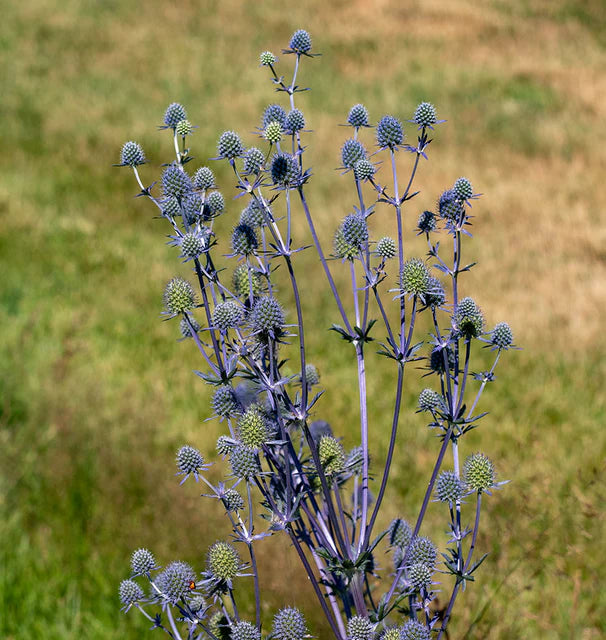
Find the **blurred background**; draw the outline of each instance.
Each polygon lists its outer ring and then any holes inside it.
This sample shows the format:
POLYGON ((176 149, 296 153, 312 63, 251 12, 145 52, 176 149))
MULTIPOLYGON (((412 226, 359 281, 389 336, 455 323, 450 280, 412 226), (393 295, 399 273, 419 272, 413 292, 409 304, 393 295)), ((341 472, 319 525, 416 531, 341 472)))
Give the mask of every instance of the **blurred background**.
MULTIPOLYGON (((280 51, 296 28, 307 28, 321 57, 304 61, 299 81, 312 89, 296 98, 313 132, 304 137, 314 174, 307 190, 315 219, 328 247, 337 224, 356 201, 350 180, 335 171, 347 130, 340 127, 353 103, 364 102, 374 123, 386 112, 407 120, 420 100, 433 101, 445 123, 438 128, 415 185, 423 191, 406 209, 406 231, 411 236, 420 210, 432 207, 439 193, 464 174, 484 196, 474 207, 474 239, 465 243, 466 259, 480 263, 463 281, 462 290, 480 303, 490 326, 506 319, 523 351, 507 353, 480 407, 491 413, 462 445, 465 453, 481 449, 494 459, 500 478, 513 481, 487 502, 478 549, 491 553, 470 588, 457 600, 450 638, 602 638, 606 630, 604 510, 606 340, 602 316, 606 302, 605 170, 606 166, 606 13, 603 0, 370 0, 279 2, 195 1, 29 0, 4 4, 0 29, 2 60, 0 188, 0 637, 10 639, 142 638, 150 624, 135 612, 120 614, 116 586, 127 575, 130 552, 141 545, 151 548, 163 564, 179 557, 201 571, 207 546, 229 531, 216 503, 201 500, 193 482, 179 487, 174 474, 174 451, 186 441, 214 459, 214 442, 225 427, 209 418, 208 389, 191 371, 200 366, 190 342, 177 342, 177 324, 160 322, 162 289, 169 277, 189 274, 165 240, 169 229, 137 192, 130 170, 112 168, 126 139, 139 140, 152 163, 141 170, 147 184, 172 157, 171 134, 156 129, 169 102, 182 101, 197 128, 192 141, 195 168, 214 156, 219 133, 234 128, 251 145, 265 105, 285 97, 274 93, 267 70, 257 67, 260 50, 280 51)), ((349 447, 355 445, 358 432, 353 363, 346 345, 325 330, 338 319, 313 250, 298 255, 296 264, 306 302, 310 356, 330 393, 319 402, 316 416, 327 419, 349 447)), ((415 409, 416 397, 426 383, 414 369, 406 391, 402 436, 382 523, 397 515, 414 520, 438 446, 415 409)), ((293 553, 285 541, 265 540, 259 545, 266 617, 286 602, 303 607, 318 638, 326 637, 293 553)), ((382 465, 388 441, 393 375, 389 363, 370 357, 371 441, 375 470, 382 465)), ((228 232, 242 209, 225 166, 213 164, 229 207, 218 228, 228 232)), ((438 505, 432 506, 424 531, 445 547, 444 520, 438 505)), ((393 232, 387 208, 374 218, 376 233, 393 232)), ((293 229, 300 244, 310 240, 302 220, 293 229)), ((278 68, 289 74, 293 59, 282 55, 278 68)), ((411 155, 399 154, 402 174, 409 170, 411 155)), ((484 351, 473 366, 479 371, 488 359, 484 351)), ((340 283, 347 274, 333 262, 340 283)), ((375 144, 370 130, 364 143, 375 144)))

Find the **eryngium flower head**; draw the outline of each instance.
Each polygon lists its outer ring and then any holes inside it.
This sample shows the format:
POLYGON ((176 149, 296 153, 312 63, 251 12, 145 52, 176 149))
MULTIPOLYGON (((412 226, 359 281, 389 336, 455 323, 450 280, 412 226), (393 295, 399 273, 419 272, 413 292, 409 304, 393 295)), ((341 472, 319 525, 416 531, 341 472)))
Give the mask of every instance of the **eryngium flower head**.
POLYGON ((125 611, 129 610, 131 606, 144 598, 144 593, 140 586, 134 581, 130 579, 121 581, 119 588, 119 594, 120 600, 123 605, 122 609, 125 611))
POLYGON ((418 401, 418 406, 421 411, 431 411, 437 409, 441 409, 443 406, 443 400, 441 395, 434 390, 429 388, 426 388, 420 393, 418 401))
POLYGON ((176 561, 168 565, 165 570, 158 575, 155 580, 156 585, 164 596, 163 601, 167 601, 173 605, 177 604, 181 599, 190 593, 190 582, 195 581, 196 575, 191 566, 184 562, 176 561))
POLYGON ((256 201, 252 200, 249 204, 241 213, 240 220, 240 224, 245 224, 252 228, 260 227, 265 224, 265 214, 263 210, 256 201))
POLYGON ((494 328, 491 333, 490 340, 493 346, 500 349, 508 349, 513 343, 513 333, 508 324, 504 322, 499 322, 494 328))
POLYGON ((278 335, 281 331, 285 320, 285 315, 281 306, 277 300, 270 296, 265 296, 258 299, 254 305, 250 315, 250 320, 251 328, 257 333, 278 335))
POLYGON ((355 180, 362 181, 368 180, 373 177, 376 172, 376 167, 371 161, 366 158, 363 158, 355 162, 353 168, 355 180))
POLYGON ((236 445, 236 441, 226 435, 222 435, 218 437, 216 444, 216 450, 219 455, 224 456, 229 455, 233 450, 236 445))
POLYGON ((429 233, 435 231, 437 227, 437 223, 435 215, 432 211, 426 210, 421 213, 418 220, 417 226, 420 232, 425 233, 429 233))
POLYGON ((296 608, 288 607, 280 610, 274 617, 273 622, 272 637, 276 640, 302 640, 307 634, 307 627, 305 619, 301 612, 296 608))
POLYGON ((204 190, 212 188, 215 186, 215 178, 212 170, 208 167, 205 166, 198 169, 194 175, 193 182, 195 188, 200 190, 204 190))
POLYGON ((318 449, 319 459, 325 474, 329 476, 340 473, 344 470, 345 466, 346 458, 345 452, 342 444, 336 438, 326 435, 319 440, 318 449))
POLYGON ((175 128, 179 122, 186 119, 187 115, 185 109, 181 104, 177 103, 171 103, 166 110, 164 117, 164 124, 168 127, 175 128))
POLYGON ((240 621, 232 626, 230 640, 261 640, 261 633, 252 623, 245 621, 240 621))
POLYGON ((453 187, 453 190, 456 196, 459 200, 464 201, 470 199, 473 195, 473 188, 470 180, 465 177, 459 177, 456 181, 453 187))
POLYGON ((254 297, 258 296, 261 292, 263 288, 262 275, 256 271, 248 269, 248 265, 242 264, 237 266, 233 273, 232 282, 235 292, 238 295, 247 297, 250 295, 251 289, 254 297))
POLYGON ((445 362, 444 353, 446 350, 446 361, 448 362, 448 366, 450 370, 454 369, 455 363, 455 356, 453 350, 448 347, 439 348, 439 347, 431 351, 429 362, 429 368, 436 373, 445 373, 445 362))
POLYGON ((464 481, 460 478, 452 471, 442 471, 438 477, 436 483, 436 496, 438 500, 443 502, 454 503, 462 498, 465 493, 466 487, 464 481))
MULTIPOLYGON (((312 363, 307 363, 305 367, 305 373, 306 383, 311 386, 319 384, 320 379, 319 374, 316 367, 312 363)), ((299 381, 302 382, 302 375, 299 375, 299 381)))
POLYGON ((419 590, 422 588, 426 588, 431 584, 432 576, 431 570, 424 564, 421 563, 417 563, 410 566, 407 571, 407 578, 409 583, 415 590, 419 590))
POLYGON ((162 200, 161 203, 162 211, 162 215, 169 217, 175 218, 181 215, 181 208, 178 200, 174 197, 170 197, 162 200))
POLYGON ((474 300, 470 297, 464 297, 458 304, 454 319, 456 327, 466 338, 478 338, 482 333, 484 325, 484 320, 482 312, 477 306, 474 300))
POLYGON ((269 66, 275 64, 276 60, 276 59, 275 55, 271 52, 269 51, 265 51, 260 54, 260 64, 263 66, 269 66))
POLYGON ((227 582, 233 580, 236 576, 240 567, 240 558, 238 553, 232 545, 223 541, 219 541, 210 546, 207 555, 207 568, 214 578, 227 582))
POLYGON ((428 293, 430 285, 430 273, 425 263, 421 260, 417 258, 412 258, 405 262, 400 275, 400 288, 403 294, 409 294, 417 296, 424 296, 428 293))
POLYGON ((438 279, 434 277, 430 277, 430 281, 428 293, 425 296, 425 302, 428 307, 441 307, 446 302, 446 295, 444 287, 438 279))
POLYGON ((193 224, 196 220, 198 216, 202 214, 203 205, 201 196, 195 192, 191 192, 184 196, 181 203, 182 209, 189 224, 193 224))
POLYGON ((271 175, 273 184, 286 187, 295 186, 300 176, 300 167, 295 157, 287 153, 279 153, 273 156, 271 167, 271 175))
POLYGON ((343 225, 340 225, 335 233, 334 242, 334 253, 337 258, 352 260, 359 254, 359 248, 355 245, 350 244, 345 240, 343 232, 343 225))
POLYGON ((147 548, 141 548, 134 551, 131 557, 131 563, 132 575, 135 576, 146 574, 157 568, 155 559, 152 553, 147 548))
POLYGON ((401 640, 400 629, 396 627, 391 627, 393 628, 386 629, 382 635, 380 636, 380 640, 401 640))
POLYGON ((225 491, 221 498, 225 507, 227 511, 232 512, 238 511, 244 509, 244 501, 242 497, 238 492, 238 491, 232 488, 225 491))
POLYGON ((235 445, 230 452, 230 462, 233 474, 236 478, 249 479, 261 472, 261 468, 259 462, 257 454, 254 450, 242 445, 235 445))
POLYGON ((255 230, 247 225, 243 224, 239 224, 233 229, 231 241, 233 253, 237 255, 242 255, 246 256, 255 253, 258 247, 258 239, 255 230))
POLYGON ((244 163, 244 174, 258 174, 261 170, 264 164, 265 157, 262 151, 256 147, 251 147, 245 152, 244 163))
POLYGON ((492 461, 487 456, 482 453, 475 453, 468 456, 464 464, 463 476, 466 483, 469 488, 475 491, 481 492, 490 488, 495 484, 496 475, 492 461))
POLYGON ((177 475, 185 475, 184 481, 191 474, 193 474, 196 480, 198 479, 198 472, 205 468, 204 459, 200 452, 196 449, 188 445, 184 445, 178 450, 176 457, 176 463, 180 473, 177 475))
POLYGON ((264 132, 264 136, 270 144, 276 144, 281 140, 282 136, 282 128, 281 124, 277 121, 271 121, 266 125, 264 132))
POLYGON ((437 123, 437 116, 435 106, 428 102, 422 102, 416 107, 413 119, 415 123, 421 127, 427 127, 437 123))
POLYGON ((217 304, 213 312, 212 321, 215 327, 222 331, 235 328, 241 325, 244 319, 244 314, 242 306, 233 300, 227 300, 227 301, 217 304))
POLYGON ((423 564, 430 568, 434 568, 437 560, 437 549, 431 540, 426 537, 417 537, 412 541, 406 565, 411 566, 415 564, 423 564))
POLYGON ((175 128, 177 135, 184 136, 189 135, 193 131, 193 127, 189 120, 185 119, 178 122, 175 128))
POLYGON ((179 244, 181 251, 180 257, 184 258, 187 261, 198 257, 202 253, 203 253, 206 247, 206 243, 205 236, 199 231, 191 231, 185 233, 180 239, 179 244))
POLYGON ((279 122, 282 127, 285 127, 286 121, 286 113, 284 109, 278 104, 271 104, 266 107, 263 114, 262 119, 262 124, 261 128, 264 130, 270 122, 275 121, 279 122))
POLYGON ((213 191, 207 195, 204 206, 203 215, 206 220, 219 216, 225 209, 225 201, 221 192, 217 191, 213 191))
POLYGON ((305 119, 303 114, 300 110, 296 109, 292 109, 288 114, 286 118, 285 125, 286 130, 293 133, 301 130, 305 128, 305 119))
POLYGON ((355 104, 350 110, 347 119, 348 124, 356 128, 365 127, 369 126, 369 115, 367 110, 365 106, 361 104, 355 104))
POLYGON ((389 530, 389 539, 390 545, 403 549, 407 547, 412 537, 412 529, 406 520, 400 518, 396 518, 390 523, 389 530))
POLYGON ((244 146, 238 134, 233 131, 224 131, 220 137, 217 146, 218 156, 222 158, 233 159, 241 156, 244 152, 244 146))
POLYGON ((347 626, 347 636, 348 640, 372 640, 374 633, 374 626, 368 618, 356 615, 349 619, 347 626))
POLYGON ((229 417, 239 412, 239 405, 234 390, 228 385, 217 386, 214 392, 211 402, 212 409, 218 416, 225 417, 229 417))
POLYGON ((376 254, 384 260, 394 258, 397 252, 397 247, 395 241, 390 237, 383 237, 377 242, 376 249, 376 254))
POLYGON ((228 626, 228 622, 227 619, 222 611, 218 611, 212 615, 209 621, 209 629, 211 633, 219 639, 230 636, 224 636, 226 630, 228 626))
POLYGON ((402 143, 404 136, 402 126, 399 120, 394 117, 386 114, 378 123, 376 133, 378 146, 382 148, 388 147, 393 150, 396 147, 402 143))
POLYGON ((405 623, 400 630, 400 640, 430 640, 431 636, 430 633, 425 626, 416 620, 411 620, 405 621, 405 623))
POLYGON ((367 223, 365 217, 359 214, 350 214, 344 218, 341 227, 344 241, 349 245, 350 245, 360 248, 368 241, 369 236, 367 223))
POLYGON ((164 196, 168 198, 173 197, 180 199, 193 190, 193 186, 190 177, 176 165, 169 165, 163 172, 161 178, 161 182, 164 196))
POLYGON ((453 222, 458 221, 464 212, 463 207, 454 190, 449 189, 443 192, 440 197, 438 203, 438 208, 440 216, 446 220, 453 222))
POLYGON ((269 439, 269 430, 266 417, 259 405, 253 404, 240 416, 237 425, 237 431, 240 442, 245 446, 255 450, 260 448, 269 439))
POLYGON ((144 164, 146 161, 143 149, 137 142, 129 141, 123 145, 121 152, 121 164, 129 166, 138 166, 144 164))
POLYGON ((193 337, 190 325, 190 322, 193 327, 193 329, 197 334, 200 329, 200 325, 193 317, 189 316, 189 324, 184 314, 181 320, 179 326, 181 334, 183 338, 189 338, 193 337))
POLYGON ((173 316, 190 310, 196 305, 196 297, 193 288, 189 282, 179 277, 175 277, 167 283, 164 293, 163 300, 167 312, 173 316))
POLYGON ((300 54, 304 54, 308 53, 311 49, 312 45, 311 37, 308 32, 302 29, 298 29, 291 37, 289 45, 290 49, 296 53, 300 54))
POLYGON ((360 141, 352 138, 345 141, 341 150, 341 161, 344 168, 352 169, 359 160, 366 158, 366 150, 360 141))

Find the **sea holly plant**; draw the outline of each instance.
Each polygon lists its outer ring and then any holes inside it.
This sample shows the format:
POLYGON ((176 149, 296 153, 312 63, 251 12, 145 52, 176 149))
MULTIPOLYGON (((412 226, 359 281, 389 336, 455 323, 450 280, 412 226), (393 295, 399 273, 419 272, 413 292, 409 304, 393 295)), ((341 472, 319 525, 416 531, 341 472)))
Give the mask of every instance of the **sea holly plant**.
POLYGON ((474 265, 463 261, 463 241, 471 241, 471 208, 480 196, 463 176, 437 196, 435 209, 418 211, 416 179, 440 121, 432 103, 420 103, 405 124, 393 115, 383 115, 374 126, 364 105, 355 103, 345 118, 350 133, 340 151, 341 178, 352 186, 352 201, 328 243, 319 239, 306 195, 314 180, 304 152, 312 137, 296 98, 307 89, 298 84, 300 68, 315 58, 310 35, 301 29, 293 35, 281 62, 268 50, 259 57, 282 101, 267 105, 249 147, 235 130, 220 133, 214 160, 229 165, 235 198, 225 198, 217 187, 213 169, 201 165, 190 171, 190 142, 195 131, 182 104, 169 104, 161 128, 173 138, 174 158, 164 165, 158 182, 144 181, 140 173, 147 160, 139 143, 128 141, 122 148, 120 166, 132 169, 140 190, 138 196, 148 200, 168 226, 170 244, 189 277, 176 276, 165 285, 163 318, 177 324, 183 340, 200 355, 199 378, 213 390, 208 412, 225 426, 215 448, 225 478, 215 485, 200 449, 209 445, 203 441, 182 445, 176 456, 178 482, 197 482, 223 512, 232 534, 227 539, 210 541, 203 566, 195 568, 182 561, 160 562, 147 548, 133 551, 130 576, 121 583, 119 593, 124 610, 136 609, 173 639, 296 640, 314 636, 303 613, 289 600, 267 620, 263 618, 257 549, 275 536, 287 536, 313 589, 331 635, 339 640, 414 640, 444 637, 459 592, 473 580, 485 556, 476 550, 482 503, 499 485, 492 460, 482 452, 462 452, 466 436, 487 414, 479 404, 503 353, 513 348, 513 332, 503 321, 488 331, 482 310, 464 287, 463 277, 474 265), (302 250, 315 251, 335 302, 333 332, 325 334, 355 357, 359 423, 358 445, 348 451, 336 431, 322 417, 322 370, 307 361, 301 287, 297 278, 297 258, 302 250), (404 372, 411 367, 424 369, 428 387, 418 389, 418 406, 436 437, 433 464, 421 506, 401 505, 410 518, 395 518, 384 532, 377 529, 396 450, 409 435, 401 428, 404 372), (375 460, 371 478, 370 442, 380 428, 368 418, 367 376, 379 353, 396 371, 387 459, 375 460), (431 540, 422 527, 431 501, 439 502, 446 522, 446 539, 431 540), (415 232, 427 243, 427 255, 408 255, 403 222, 404 209, 417 221, 415 232), (238 587, 250 580, 256 601, 253 612, 239 608, 238 587), (477 373, 472 372, 472 351, 490 349, 491 369, 477 373), (372 222, 381 216, 393 223, 393 236, 373 237, 372 222), (293 238, 293 218, 303 217, 312 237, 293 238), (411 170, 402 180, 396 161, 397 154, 407 154, 411 170), (351 289, 340 290, 331 274, 345 270, 351 289), (219 234, 217 217, 230 216, 231 237, 219 234), (290 289, 295 309, 283 308, 284 289, 290 289), (280 65, 295 61, 288 81, 280 65))

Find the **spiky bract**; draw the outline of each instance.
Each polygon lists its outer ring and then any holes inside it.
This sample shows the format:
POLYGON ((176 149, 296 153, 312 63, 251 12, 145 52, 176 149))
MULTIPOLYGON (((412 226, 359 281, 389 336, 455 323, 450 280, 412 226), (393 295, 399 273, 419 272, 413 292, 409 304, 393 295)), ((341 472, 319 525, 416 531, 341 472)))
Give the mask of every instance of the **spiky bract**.
POLYGON ((172 315, 176 315, 190 310, 196 305, 196 297, 192 285, 187 281, 179 277, 175 277, 167 283, 163 297, 164 305, 168 313, 172 315))

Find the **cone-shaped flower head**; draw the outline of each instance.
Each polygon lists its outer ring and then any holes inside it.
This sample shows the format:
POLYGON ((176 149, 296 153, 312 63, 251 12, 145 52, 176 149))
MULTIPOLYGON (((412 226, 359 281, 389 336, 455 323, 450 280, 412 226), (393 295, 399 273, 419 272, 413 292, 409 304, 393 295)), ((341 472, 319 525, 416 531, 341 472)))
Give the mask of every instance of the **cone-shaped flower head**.
POLYGON ((233 229, 231 241, 233 254, 247 256, 257 252, 259 242, 255 230, 249 226, 244 224, 239 224, 233 229))
POLYGON ((195 333, 198 333, 201 327, 199 323, 192 317, 188 315, 189 323, 184 315, 181 320, 179 326, 181 334, 183 338, 192 338, 192 326, 195 333))
POLYGON ((256 147, 250 147, 246 152, 244 158, 244 174, 259 174, 264 164, 265 157, 262 151, 256 147))
POLYGON ((269 66, 275 64, 276 60, 276 56, 270 51, 265 51, 260 54, 260 64, 263 66, 269 66))
POLYGON ((155 581, 156 585, 169 603, 173 605, 177 604, 180 600, 191 592, 190 587, 191 582, 196 580, 196 574, 190 565, 184 562, 178 561, 170 564, 156 577, 155 581))
POLYGON ((417 296, 424 296, 428 293, 430 285, 430 273, 425 263, 421 260, 417 258, 412 258, 405 262, 400 275, 400 287, 403 294, 409 294, 417 296))
POLYGON ((392 546, 395 546, 403 549, 407 547, 412 537, 412 529, 406 520, 400 518, 396 518, 390 523, 389 532, 389 541, 392 546))
POLYGON ((301 130, 305 128, 305 119, 303 114, 300 110, 296 109, 292 109, 287 115, 285 125, 286 130, 293 133, 301 130))
POLYGON ((454 190, 449 189, 443 192, 438 201, 438 210, 441 217, 448 221, 455 222, 460 219, 464 212, 463 206, 461 202, 458 198, 454 190))
POLYGON ((368 180, 373 177, 376 172, 376 167, 371 161, 366 158, 362 158, 355 162, 353 166, 354 175, 355 179, 359 181, 363 181, 368 180))
POLYGON ((214 578, 227 582, 233 580, 236 576, 240 567, 240 558, 238 553, 232 545, 223 541, 218 541, 209 548, 207 555, 207 568, 214 578))
POLYGON ((394 258, 397 253, 397 249, 396 242, 390 237, 387 236, 380 239, 377 243, 376 247, 376 251, 379 256, 380 257, 385 260, 394 258))
POLYGON ((432 571, 424 564, 418 563, 410 566, 407 571, 407 579, 411 586, 416 590, 429 587, 432 579, 432 571))
POLYGON ((262 276, 257 272, 249 268, 244 263, 236 267, 233 274, 232 281, 235 293, 238 295, 248 297, 251 290, 254 297, 258 296, 262 292, 263 288, 262 276))
POLYGON ((500 349, 508 349, 513 343, 513 333, 508 324, 504 322, 499 322, 494 328, 491 333, 490 339, 493 346, 500 349))
POLYGON ((246 410, 240 417, 237 424, 237 429, 239 440, 243 445, 252 449, 259 449, 269 439, 269 429, 266 417, 260 405, 254 404, 249 407, 246 410))
POLYGON ((121 152, 121 165, 138 166, 144 164, 146 161, 142 147, 137 143, 133 141, 128 141, 123 146, 121 152))
POLYGON ((366 150, 360 141, 352 138, 345 141, 341 150, 341 160, 343 167, 351 170, 358 161, 366 158, 366 150))
POLYGON ((238 134, 233 131, 226 131, 221 134, 217 145, 217 149, 219 157, 229 159, 233 159, 242 156, 244 152, 244 146, 238 134))
POLYGON ((123 605, 123 610, 127 611, 131 606, 144 598, 144 593, 140 586, 134 581, 130 579, 121 581, 119 588, 119 594, 120 600, 123 605))
POLYGON ((239 412, 239 405, 234 391, 231 386, 225 385, 217 387, 214 392, 211 403, 213 409, 216 414, 222 417, 230 417, 239 412))
POLYGON ((271 167, 271 175, 273 183, 278 186, 289 187, 295 186, 300 176, 300 168, 297 159, 293 156, 287 153, 279 153, 273 156, 271 167))
POLYGON ((444 305, 446 300, 446 295, 444 287, 438 279, 434 277, 430 277, 428 293, 425 296, 425 302, 428 307, 440 307, 444 305))
POLYGON ((409 620, 400 628, 400 640, 430 640, 431 636, 430 633, 425 626, 416 620, 409 620))
POLYGON ((227 511, 231 512, 235 512, 244 509, 244 501, 242 497, 236 489, 229 489, 223 494, 222 499, 223 503, 227 511))
POLYGON ((432 211, 426 210, 420 214, 417 225, 419 231, 425 233, 429 233, 435 231, 437 227, 437 223, 435 215, 432 211))
POLYGON ((374 626, 368 618, 356 615, 349 619, 347 626, 347 636, 348 640, 372 640, 374 633, 374 626))
POLYGON ((261 633, 252 623, 245 621, 240 621, 233 625, 231 632, 231 640, 261 640, 261 633))
POLYGON ((400 629, 396 627, 391 627, 393 628, 386 629, 380 637, 380 640, 401 640, 400 629))
POLYGON ((179 122, 186 119, 187 115, 185 109, 181 104, 177 103, 171 103, 166 110, 164 117, 164 124, 168 127, 175 128, 179 122))
POLYGON ((426 388, 420 393, 418 401, 418 406, 421 411, 429 411, 442 409, 444 405, 442 396, 434 390, 429 388, 426 388))
POLYGON ((180 473, 185 475, 186 477, 190 474, 196 475, 205 468, 204 458, 198 450, 188 445, 183 445, 178 451, 176 457, 176 463, 180 473))
POLYGON ((193 190, 193 185, 189 176, 176 165, 170 165, 164 169, 161 178, 161 182, 164 196, 168 198, 173 197, 180 199, 193 190))
POLYGON ((264 136, 267 141, 271 144, 277 144, 281 140, 283 131, 282 126, 277 120, 275 120, 268 123, 264 131, 264 136))
POLYGON ((184 136, 191 134, 194 128, 188 119, 183 119, 176 124, 175 130, 177 135, 184 136))
POLYGON ((134 551, 131 557, 131 567, 133 576, 143 575, 148 573, 156 568, 156 562, 152 553, 147 548, 141 548, 134 551))
POLYGON ((307 634, 307 627, 305 619, 301 612, 296 608, 288 607, 282 609, 274 616, 273 623, 272 634, 275 640, 302 640, 307 634))
POLYGON ((368 112, 366 108, 363 104, 356 104, 350 109, 347 120, 348 124, 356 128, 365 127, 369 125, 369 117, 368 112))
POLYGON ((343 446, 337 439, 331 436, 325 435, 320 440, 318 448, 319 459, 325 474, 329 476, 340 473, 345 469, 346 455, 343 446))
POLYGON ((465 493, 466 486, 464 481, 460 478, 452 471, 442 471, 438 477, 436 483, 436 496, 438 500, 452 504, 461 499, 465 493))
POLYGON ((469 456, 464 463, 463 474, 465 482, 470 489, 480 492, 491 488, 495 483, 496 475, 492 461, 487 456, 482 453, 474 453, 469 456))
POLYGON ((417 537, 412 541, 407 562, 408 566, 416 564, 423 564, 430 568, 435 566, 437 558, 437 549, 431 540, 426 537, 417 537))
POLYGON ((477 306, 474 300, 470 297, 465 297, 459 301, 454 319, 457 328, 464 337, 471 338, 478 338, 482 333, 484 325, 484 320, 482 312, 477 306))
POLYGON ((285 318, 284 312, 281 306, 277 300, 270 296, 263 296, 256 301, 250 315, 250 324, 253 331, 263 334, 279 334, 284 326, 285 318))
POLYGON ((241 304, 233 300, 227 300, 227 301, 217 304, 213 312, 212 321, 215 327, 222 331, 226 331, 230 329, 236 328, 242 324, 244 320, 244 312, 241 304))
POLYGON ((255 450, 243 445, 238 444, 231 449, 230 456, 230 462, 233 474, 235 478, 249 479, 261 472, 261 468, 259 462, 257 454, 255 450))
POLYGON ((240 220, 240 224, 245 224, 252 228, 262 227, 266 221, 264 210, 262 208, 257 202, 253 200, 249 204, 241 213, 240 220))
POLYGON ((464 201, 470 199, 473 195, 473 188, 470 180, 465 177, 461 177, 457 179, 454 185, 453 190, 456 196, 459 200, 464 201))
MULTIPOLYGON (((320 377, 316 367, 312 363, 307 363, 305 367, 306 383, 311 386, 319 384, 320 380, 320 377)), ((303 376, 299 375, 299 381, 302 381, 302 377, 303 376)))
POLYGON ((212 188, 215 186, 215 178, 212 170, 208 167, 205 166, 198 169, 194 175, 193 182, 195 188, 200 190, 204 190, 212 188))
POLYGON ((379 122, 377 126, 376 133, 378 146, 382 148, 388 148, 393 149, 402 143, 404 136, 402 125, 398 119, 390 115, 385 115, 379 122))
POLYGON ((163 299, 167 314, 176 315, 190 310, 196 305, 196 297, 193 288, 189 282, 179 277, 176 277, 169 281, 165 288, 163 299))
POLYGON ((292 36, 290 40, 289 46, 291 50, 297 53, 304 54, 308 53, 311 49, 312 45, 311 37, 308 32, 302 29, 298 29, 292 36))
POLYGON ((268 105, 264 111, 262 119, 262 124, 261 128, 264 130, 270 122, 275 121, 279 122, 282 127, 285 127, 286 119, 286 113, 280 105, 276 104, 268 105))
POLYGON ((428 102, 422 102, 416 107, 413 119, 416 124, 424 127, 431 126, 437 122, 437 116, 435 106, 428 102))

